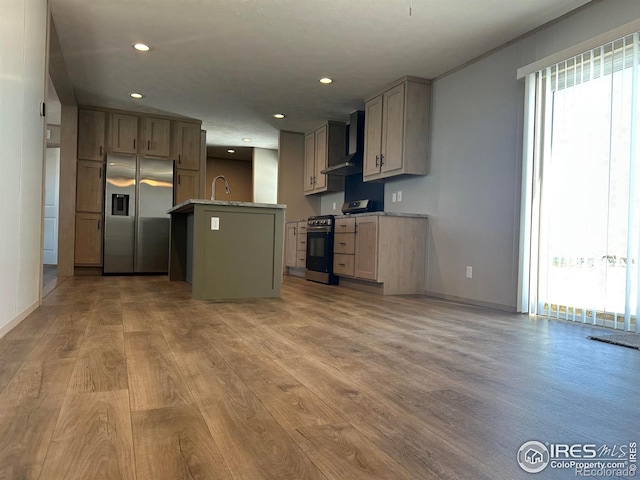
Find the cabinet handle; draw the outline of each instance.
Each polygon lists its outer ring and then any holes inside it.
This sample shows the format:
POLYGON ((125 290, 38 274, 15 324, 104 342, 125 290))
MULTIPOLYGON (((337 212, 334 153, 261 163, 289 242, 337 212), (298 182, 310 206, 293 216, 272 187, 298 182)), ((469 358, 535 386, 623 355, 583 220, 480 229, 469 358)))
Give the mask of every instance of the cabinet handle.
POLYGON ((181 182, 181 175, 178 175, 178 183, 180 186, 181 182))
POLYGON ((293 234, 295 237, 296 233, 296 228, 298 227, 294 226, 293 229, 293 234))
POLYGON ((100 166, 99 171, 99 177, 101 180, 102 176, 102 169, 100 166))
POLYGON ((346 247, 346 242, 339 242, 340 245, 345 245, 346 247))
POLYGON ((178 154, 178 163, 181 164, 181 154, 178 154))
POLYGON ((306 241, 300 241, 301 244, 306 244, 306 241))
POLYGON ((376 161, 375 166, 378 167, 379 167, 379 157, 377 154, 375 157, 376 161))
POLYGON ((337 265, 344 267, 346 267, 346 264, 342 263, 340 263, 337 265))
POLYGON ((99 154, 102 158, 103 151, 103 147, 102 144, 99 148, 99 154))
POLYGON ((133 147, 135 151, 136 148, 136 139, 134 139, 133 142, 133 147))
POLYGON ((150 150, 150 141, 149 139, 147 143, 148 145, 147 146, 147 150, 150 150))
POLYGON ((380 156, 380 166, 384 165, 384 156, 382 153, 380 156))
POLYGON ((97 220, 97 230, 100 231, 100 220, 97 220))

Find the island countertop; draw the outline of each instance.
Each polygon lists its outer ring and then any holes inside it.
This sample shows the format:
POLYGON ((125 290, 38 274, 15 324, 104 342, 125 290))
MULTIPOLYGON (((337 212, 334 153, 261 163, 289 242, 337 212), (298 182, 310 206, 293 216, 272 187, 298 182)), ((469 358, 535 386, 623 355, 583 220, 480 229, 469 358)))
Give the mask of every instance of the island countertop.
POLYGON ((233 201, 213 200, 199 199, 190 199, 176 205, 166 212, 170 214, 175 213, 185 213, 192 212, 195 205, 232 206, 263 208, 269 208, 286 209, 286 205, 261 203, 233 201))

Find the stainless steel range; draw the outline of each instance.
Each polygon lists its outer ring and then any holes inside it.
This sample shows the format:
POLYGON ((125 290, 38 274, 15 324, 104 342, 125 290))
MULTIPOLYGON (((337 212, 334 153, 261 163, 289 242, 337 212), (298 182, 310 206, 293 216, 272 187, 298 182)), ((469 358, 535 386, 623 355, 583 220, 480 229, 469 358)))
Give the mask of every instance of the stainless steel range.
POLYGON ((333 215, 324 215, 320 216, 310 217, 307 222, 307 238, 306 269, 305 278, 308 280, 326 284, 338 284, 338 277, 333 274, 334 227, 335 225, 335 219, 333 215))

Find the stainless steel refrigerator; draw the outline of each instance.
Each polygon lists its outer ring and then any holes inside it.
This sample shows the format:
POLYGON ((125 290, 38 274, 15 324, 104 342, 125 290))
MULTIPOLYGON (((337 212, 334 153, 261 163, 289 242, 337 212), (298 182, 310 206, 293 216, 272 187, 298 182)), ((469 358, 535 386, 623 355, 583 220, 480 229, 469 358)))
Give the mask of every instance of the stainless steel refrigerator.
POLYGON ((173 206, 173 161, 132 155, 111 154, 107 156, 106 169, 104 249, 104 265, 103 270, 105 274, 146 273, 164 273, 168 272, 170 217, 166 212, 173 206))

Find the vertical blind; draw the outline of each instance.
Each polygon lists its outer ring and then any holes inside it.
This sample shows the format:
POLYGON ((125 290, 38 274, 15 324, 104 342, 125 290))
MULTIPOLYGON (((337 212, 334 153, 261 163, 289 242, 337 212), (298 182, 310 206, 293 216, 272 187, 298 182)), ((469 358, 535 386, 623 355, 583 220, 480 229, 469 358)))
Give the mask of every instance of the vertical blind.
POLYGON ((639 35, 636 33, 571 58, 533 74, 535 87, 534 133, 532 162, 536 186, 533 190, 531 257, 529 285, 529 312, 639 332, 640 307, 638 290, 640 283, 638 264, 640 257, 640 189, 636 184, 640 178, 638 170, 638 81, 639 35))

